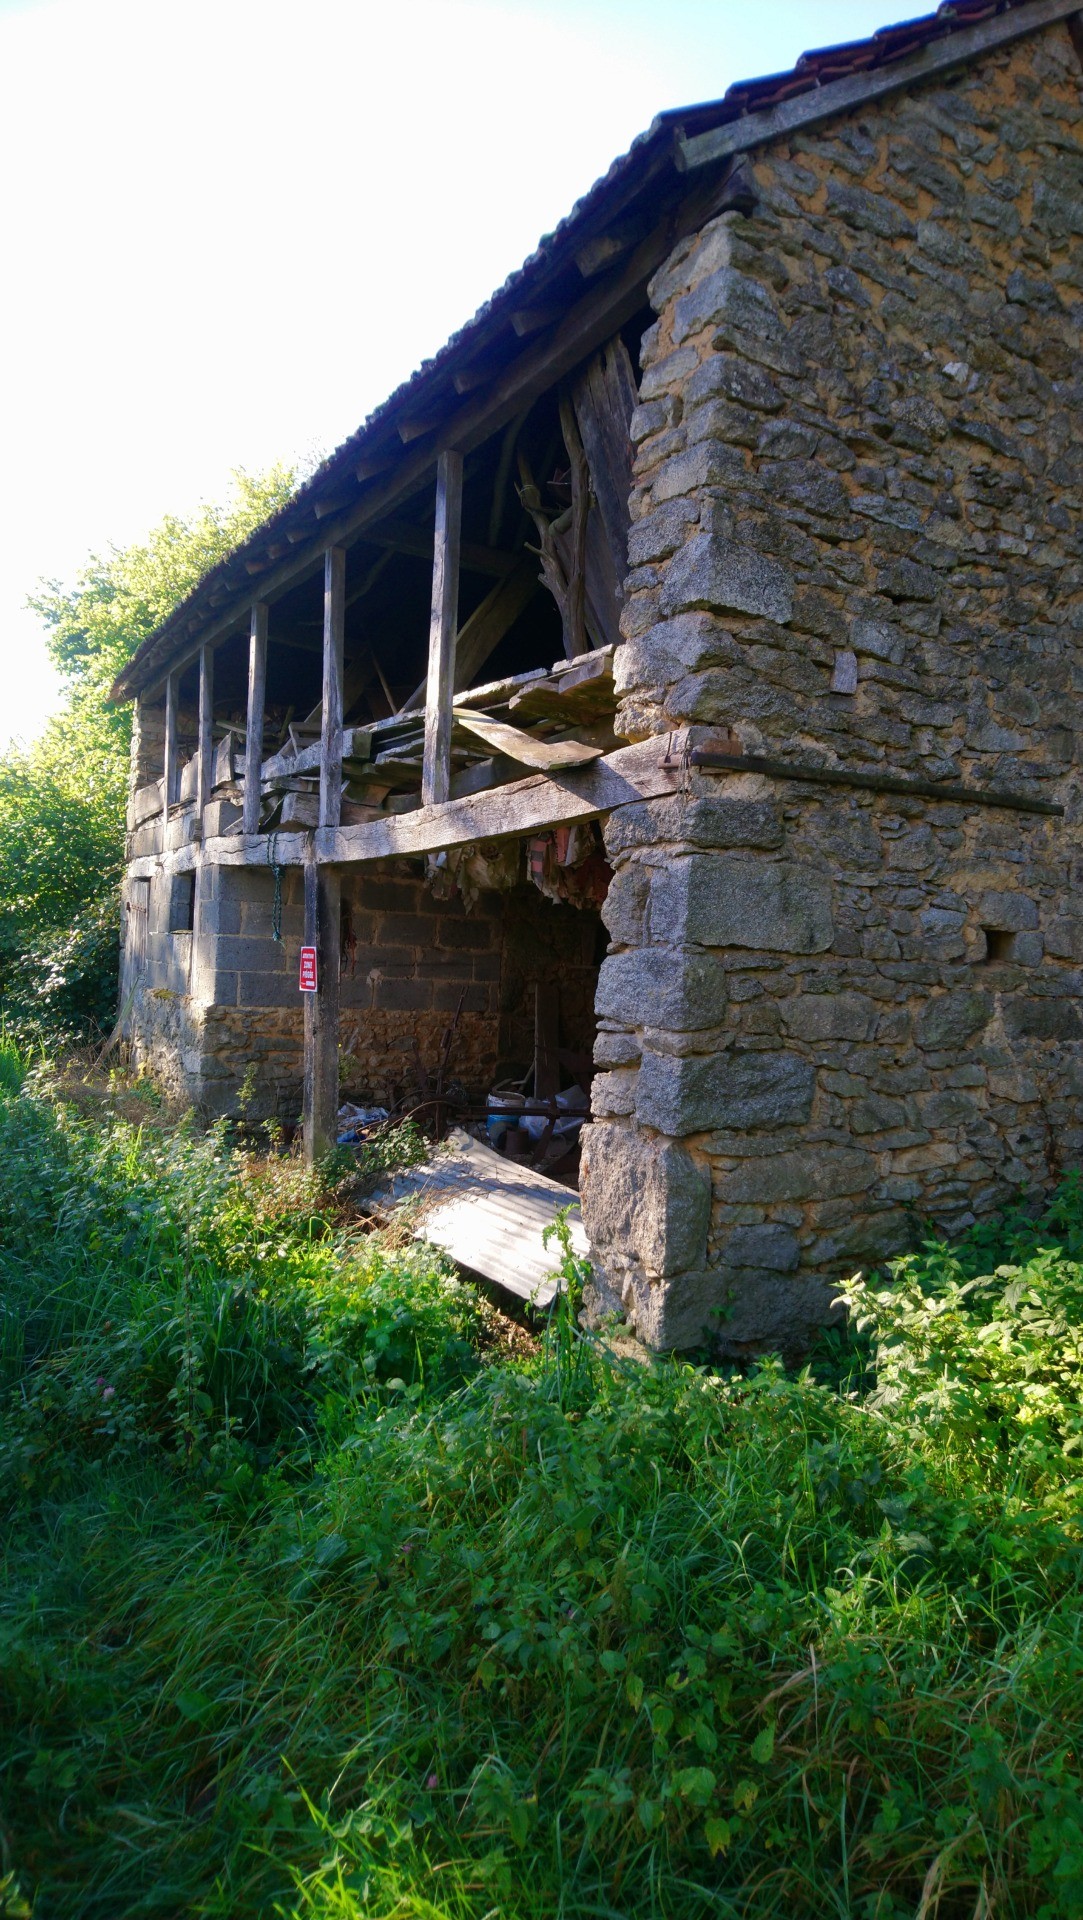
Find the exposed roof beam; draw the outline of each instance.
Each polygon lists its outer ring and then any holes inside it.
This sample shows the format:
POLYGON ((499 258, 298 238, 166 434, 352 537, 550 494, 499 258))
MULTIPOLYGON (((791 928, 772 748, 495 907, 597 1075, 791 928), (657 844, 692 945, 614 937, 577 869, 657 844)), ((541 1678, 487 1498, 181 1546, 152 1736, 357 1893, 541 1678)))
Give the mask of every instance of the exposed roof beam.
MULTIPOLYGON (((365 532, 365 542, 424 558, 431 564, 433 557, 433 531, 393 518, 365 532)), ((466 569, 503 579, 515 567, 518 555, 480 544, 463 543, 460 549, 460 564, 466 569)))
MULTIPOLYGON (((632 318, 645 301, 647 281, 678 239, 711 218, 721 189, 718 181, 710 178, 661 218, 624 263, 600 280, 570 309, 552 333, 521 352, 473 400, 446 414, 433 443, 397 458, 380 483, 371 486, 349 510, 317 529, 287 529, 290 542, 311 542, 304 553, 296 553, 260 578, 259 598, 271 601, 321 569, 326 546, 356 540, 431 480, 438 448, 447 444, 467 454, 505 426, 519 412, 578 366, 595 348, 632 318)), ((248 621, 248 609, 243 600, 215 621, 200 620, 191 640, 177 645, 177 654, 166 654, 135 682, 121 675, 123 687, 151 691, 162 683, 168 666, 195 654, 200 644, 215 643, 248 621)))

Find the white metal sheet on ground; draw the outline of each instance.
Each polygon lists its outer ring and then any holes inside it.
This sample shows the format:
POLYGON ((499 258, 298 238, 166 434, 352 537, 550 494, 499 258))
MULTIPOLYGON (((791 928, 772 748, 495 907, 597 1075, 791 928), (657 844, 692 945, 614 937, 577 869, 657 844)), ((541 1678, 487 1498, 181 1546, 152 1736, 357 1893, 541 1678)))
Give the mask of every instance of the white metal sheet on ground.
POLYGON ((574 1208, 569 1218, 573 1249, 581 1257, 589 1257, 589 1246, 574 1194, 554 1180, 509 1161, 457 1128, 423 1165, 400 1174, 374 1197, 382 1208, 416 1196, 423 1204, 415 1235, 445 1250, 458 1264, 480 1273, 524 1299, 542 1306, 550 1304, 556 1290, 550 1275, 560 1256, 554 1241, 543 1247, 542 1232, 570 1202, 574 1208))

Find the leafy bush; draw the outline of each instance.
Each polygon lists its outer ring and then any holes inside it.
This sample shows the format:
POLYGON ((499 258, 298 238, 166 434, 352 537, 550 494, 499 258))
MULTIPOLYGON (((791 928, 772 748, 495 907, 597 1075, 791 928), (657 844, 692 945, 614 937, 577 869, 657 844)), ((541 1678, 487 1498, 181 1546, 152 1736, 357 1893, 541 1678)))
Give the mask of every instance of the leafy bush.
POLYGON ((67 683, 65 707, 30 747, 10 746, 0 759, 0 1010, 9 1023, 52 1039, 107 1031, 116 1014, 119 921, 118 884, 123 870, 125 809, 128 788, 131 711, 109 703, 111 683, 138 647, 215 562, 290 495, 294 475, 280 466, 262 476, 235 473, 231 498, 220 507, 203 504, 187 521, 171 515, 141 543, 91 558, 73 587, 46 582, 32 605, 44 625, 49 655, 67 683))
POLYGON ((846 1290, 856 1327, 875 1342, 877 1383, 866 1404, 895 1423, 903 1423, 915 1447, 973 1485, 1049 1498, 1065 1490, 1072 1508, 1083 1467, 1083 1195, 1075 1175, 1038 1217, 1019 1211, 1000 1224, 999 1243, 983 1228, 950 1249, 931 1239, 920 1252, 893 1262, 890 1286, 858 1278, 846 1290))
POLYGON ((34 1071, 0 1091, 0 1286, 8 1313, 0 1488, 0 1817, 14 1875, 2 1897, 50 1920, 169 1913, 323 1920, 580 1920, 599 1915, 801 1917, 1077 1920, 1083 1913, 1083 1639, 1076 1429, 1080 1194, 1069 1185, 1051 1209, 898 1262, 894 1285, 853 1283, 869 1346, 836 1388, 766 1361, 746 1377, 613 1360, 559 1309, 536 1355, 483 1364, 482 1305, 430 1254, 361 1232, 335 1194, 288 1163, 228 1152, 221 1136, 81 1121, 34 1071))

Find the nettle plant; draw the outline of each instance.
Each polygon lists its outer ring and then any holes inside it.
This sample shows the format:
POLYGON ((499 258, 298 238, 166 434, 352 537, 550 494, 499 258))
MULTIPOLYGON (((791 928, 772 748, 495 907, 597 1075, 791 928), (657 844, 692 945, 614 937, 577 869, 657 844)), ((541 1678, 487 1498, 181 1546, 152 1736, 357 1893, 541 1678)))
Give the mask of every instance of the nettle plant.
POLYGON ((844 1290, 857 1330, 872 1342, 877 1382, 865 1405, 909 1429, 917 1445, 965 1462, 968 1479, 1050 1495, 1078 1476, 1083 1440, 1083 1201, 1078 1176, 1065 1184, 1039 1218, 1016 1212, 993 1250, 987 1230, 978 1229, 951 1248, 932 1238, 917 1252, 892 1263, 890 1282, 856 1276, 844 1290))

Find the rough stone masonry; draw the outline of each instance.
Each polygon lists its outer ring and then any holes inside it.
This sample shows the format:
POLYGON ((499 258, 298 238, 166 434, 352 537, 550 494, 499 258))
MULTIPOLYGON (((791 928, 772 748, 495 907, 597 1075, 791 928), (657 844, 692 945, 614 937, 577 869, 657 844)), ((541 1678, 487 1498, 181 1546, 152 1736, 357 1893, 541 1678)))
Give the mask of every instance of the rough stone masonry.
POLYGON ((599 1270, 593 1310, 621 1307, 653 1345, 688 1345, 713 1326, 734 1351, 752 1340, 801 1347, 848 1269, 906 1246, 922 1219, 955 1232, 1020 1189, 1045 1187, 1083 1150, 1083 923, 1078 740, 1083 735, 1079 508, 1083 173, 1080 57, 1060 24, 963 69, 763 148, 752 158, 756 203, 750 214, 728 213, 680 244, 653 280, 639 405, 618 727, 630 741, 692 725, 698 738, 732 729, 748 752, 800 765, 1000 788, 1062 802, 1063 818, 751 774, 689 772, 682 794, 613 813, 606 841, 615 876, 604 915, 613 942, 599 979, 598 1066, 584 1183, 584 1211, 599 1270))

